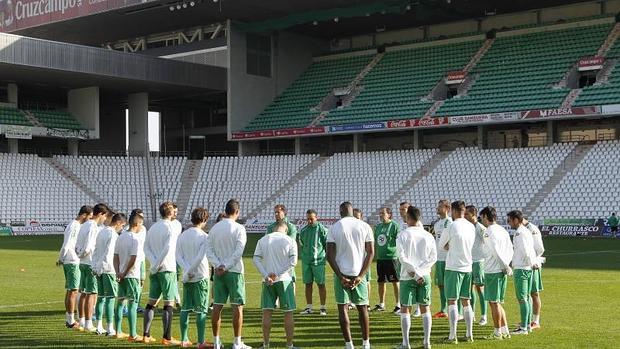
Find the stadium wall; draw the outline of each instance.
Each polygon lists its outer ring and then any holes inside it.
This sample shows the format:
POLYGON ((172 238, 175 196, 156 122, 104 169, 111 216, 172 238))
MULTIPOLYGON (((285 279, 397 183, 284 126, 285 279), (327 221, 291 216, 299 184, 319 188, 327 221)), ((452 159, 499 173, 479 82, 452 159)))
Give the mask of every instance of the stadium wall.
POLYGON ((229 21, 227 25, 228 29, 228 134, 231 138, 231 132, 242 130, 248 122, 264 109, 271 101, 294 81, 312 62, 313 57, 328 50, 328 44, 320 40, 286 32, 278 32, 270 35, 271 39, 271 77, 266 77, 247 74, 247 50, 246 33, 240 31, 229 21))
POLYGON ((99 110, 100 112, 99 103, 99 87, 90 87, 71 90, 68 93, 68 112, 72 114, 83 126, 90 130, 93 130, 93 138, 99 138, 99 129, 100 121, 99 110))

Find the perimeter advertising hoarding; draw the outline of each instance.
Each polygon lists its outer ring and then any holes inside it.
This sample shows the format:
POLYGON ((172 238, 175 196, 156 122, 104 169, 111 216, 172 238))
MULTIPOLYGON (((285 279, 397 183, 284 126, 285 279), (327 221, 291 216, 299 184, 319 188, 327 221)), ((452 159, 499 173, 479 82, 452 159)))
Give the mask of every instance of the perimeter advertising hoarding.
POLYGON ((124 7, 150 2, 151 0, 0 0, 0 32, 11 32, 26 28, 33 27, 54 22, 62 21, 103 12, 124 7))
POLYGON ((609 236, 609 229, 604 219, 554 219, 552 220, 545 220, 543 225, 539 227, 543 235, 550 236, 592 237, 598 237, 605 236, 605 232, 609 236))

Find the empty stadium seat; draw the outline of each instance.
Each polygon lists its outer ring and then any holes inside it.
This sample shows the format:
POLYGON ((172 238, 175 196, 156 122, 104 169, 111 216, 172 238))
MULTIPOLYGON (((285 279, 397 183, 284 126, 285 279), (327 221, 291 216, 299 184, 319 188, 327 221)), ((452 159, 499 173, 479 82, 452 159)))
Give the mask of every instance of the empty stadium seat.
POLYGON ((5 106, 0 106, 0 124, 14 125, 27 126, 33 126, 31 122, 16 108, 5 106))
POLYGON ((52 128, 77 129, 84 129, 84 127, 69 113, 65 111, 47 110, 29 110, 45 127, 52 128))

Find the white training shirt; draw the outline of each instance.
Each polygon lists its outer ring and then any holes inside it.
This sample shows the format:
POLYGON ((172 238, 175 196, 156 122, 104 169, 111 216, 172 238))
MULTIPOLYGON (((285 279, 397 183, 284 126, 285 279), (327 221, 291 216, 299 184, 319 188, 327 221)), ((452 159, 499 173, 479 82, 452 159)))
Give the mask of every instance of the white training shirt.
POLYGON ((472 272, 472 250, 475 238, 475 226, 462 217, 453 221, 447 231, 442 234, 439 243, 439 248, 447 250, 446 263, 446 270, 461 272, 472 272))
POLYGON ((114 253, 119 256, 119 269, 117 273, 125 271, 132 256, 136 256, 136 260, 132 268, 128 272, 125 277, 127 278, 140 279, 141 275, 140 264, 142 262, 137 259, 140 244, 138 234, 127 231, 123 231, 116 241, 115 249, 114 253))
POLYGON ((96 240, 97 235, 101 229, 94 220, 88 220, 81 226, 78 235, 76 242, 75 251, 77 255, 80 259, 80 264, 92 265, 92 255, 94 251, 96 240))
POLYGON ((481 262, 485 261, 485 248, 484 246, 486 242, 486 235, 485 233, 486 229, 480 222, 476 222, 475 227, 475 237, 474 244, 472 250, 472 262, 481 262))
POLYGON ((115 246, 118 237, 118 233, 113 228, 108 226, 102 229, 97 236, 92 261, 92 268, 95 273, 99 275, 104 274, 114 274, 116 273, 114 268, 113 261, 115 246))
POLYGON ((67 226, 64 232, 63 243, 59 255, 59 261, 65 264, 79 264, 80 260, 75 251, 77 239, 81 225, 78 220, 72 220, 67 226))
POLYGON ((396 247, 401 265, 400 276, 400 280, 416 280, 425 276, 430 276, 432 266, 436 263, 437 257, 436 244, 432 235, 424 229, 414 226, 402 231, 398 234, 396 241, 396 247), (409 273, 415 273, 414 277, 409 273))
POLYGON ((439 242, 442 236, 447 232, 449 228, 452 223, 451 217, 445 217, 447 218, 440 219, 434 223, 434 235, 436 243, 437 257, 437 261, 446 261, 447 255, 447 251, 443 248, 439 246, 439 242))
POLYGON ((335 260, 342 274, 346 276, 359 276, 361 271, 366 253, 365 246, 366 242, 374 242, 374 238, 372 228, 364 222, 353 217, 344 217, 334 224, 328 233, 327 242, 336 244, 336 256, 335 260))
MULTIPOLYGON (((400 231, 406 230, 408 227, 407 223, 403 221, 399 221, 400 231)), ((416 225, 416 226, 420 228, 424 228, 423 223, 420 221, 418 221, 416 225)))
POLYGON ((182 226, 181 222, 176 219, 175 219, 171 221, 177 235, 179 235, 181 234, 183 230, 183 226, 182 226))
POLYGON ((209 262, 216 268, 223 264, 226 271, 238 273, 244 273, 244 266, 242 257, 247 241, 246 231, 244 226, 229 218, 224 218, 212 227, 209 233, 209 237, 206 252, 209 262))
POLYGON ((542 261, 542 257, 545 251, 541 232, 537 226, 530 222, 526 226, 530 231, 532 235, 533 243, 533 247, 536 254, 537 260, 537 265, 541 267, 542 261))
POLYGON ((485 273, 499 273, 507 270, 513 257, 513 247, 508 231, 500 225, 495 223, 488 226, 485 233, 487 236, 486 242, 484 246, 485 250, 485 263, 484 265, 485 273))
POLYGON ((514 253, 512 263, 513 269, 531 270, 533 265, 537 262, 536 252, 535 254, 532 235, 529 229, 522 225, 520 225, 515 232, 513 239, 514 253))
POLYGON ((140 243, 138 251, 138 258, 141 264, 146 258, 144 251, 144 246, 146 238, 147 231, 146 227, 142 226, 140 231, 136 234, 135 234, 138 239, 139 243, 140 243))
POLYGON ((159 272, 176 272, 176 258, 175 260, 176 245, 179 233, 171 221, 166 219, 161 219, 151 226, 146 235, 144 247, 144 252, 150 263, 150 271, 152 275, 159 272))
POLYGON ((187 283, 194 283, 209 278, 210 266, 206 254, 206 248, 208 237, 207 233, 201 229, 196 227, 191 227, 183 232, 179 237, 177 241, 176 254, 176 260, 183 270, 182 282, 187 283), (192 273, 192 277, 188 276, 192 273))
POLYGON ((297 264, 297 256, 298 254, 296 242, 284 233, 275 232, 266 235, 259 240, 256 246, 253 258, 253 262, 263 278, 267 277, 270 273, 274 273, 277 277, 276 281, 292 281, 291 272, 297 264))

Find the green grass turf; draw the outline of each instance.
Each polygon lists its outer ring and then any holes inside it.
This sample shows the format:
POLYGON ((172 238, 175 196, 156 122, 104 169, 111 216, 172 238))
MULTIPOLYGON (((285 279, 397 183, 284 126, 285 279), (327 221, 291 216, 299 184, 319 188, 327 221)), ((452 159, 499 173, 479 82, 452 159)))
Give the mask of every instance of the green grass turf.
MULTIPOLYGON (((543 328, 530 335, 500 342, 486 342, 480 339, 473 344, 460 344, 459 347, 502 348, 607 348, 618 347, 620 332, 617 328, 620 286, 620 240, 546 239, 548 262, 544 271, 544 282, 542 322, 543 328)), ((64 327, 63 290, 64 281, 62 270, 54 265, 62 239, 58 236, 0 237, 0 348, 50 347, 71 347, 108 348, 131 346, 126 342, 69 330, 64 327)), ((333 297, 331 277, 328 277, 328 317, 296 315, 296 344, 301 347, 324 348, 343 348, 343 343, 339 330, 333 297)), ((261 344, 260 309, 260 279, 250 259, 245 257, 248 303, 245 313, 244 339, 247 344, 257 347, 261 344)), ((390 348, 401 341, 399 318, 388 312, 371 315, 371 342, 374 348, 390 348)), ((512 283, 508 287, 506 306, 509 324, 517 324, 519 314, 512 283)), ((432 339, 434 348, 445 347, 437 343, 448 333, 447 319, 434 320, 432 339)), ((272 335, 272 347, 284 347, 281 313, 276 313, 272 335)), ((232 338, 230 309, 225 309, 222 337, 228 348, 232 338)), ((414 318, 412 326, 412 344, 421 344, 421 321, 414 318)), ((356 321, 356 314, 351 312, 355 345, 361 346, 361 339, 356 321)), ((474 336, 479 338, 490 333, 493 327, 475 325, 474 336)), ((161 335, 161 321, 158 313, 153 324, 153 333, 158 339, 161 335)), ((303 291, 298 286, 297 299, 299 309, 305 305, 303 291)), ((175 312, 174 337, 179 337, 178 312, 175 312)), ((376 283, 372 282, 371 304, 376 303, 376 283)), ((433 301, 435 306, 433 312, 437 310, 438 296, 434 287, 433 301)), ((459 325, 459 335, 463 335, 465 327, 462 321, 459 325)), ((392 297, 388 297, 387 306, 391 308, 394 304, 392 297)), ((195 328, 191 328, 190 338, 196 340, 195 328)), ((138 328, 141 333, 142 320, 140 315, 138 328)), ((255 244, 256 238, 250 238, 250 245, 255 244)), ((253 246, 248 246, 245 252, 253 251, 253 246)), ((392 294, 388 285, 388 295, 392 294)), ((315 299, 319 295, 315 289, 315 299)), ((299 266, 297 272, 301 275, 299 266)))

